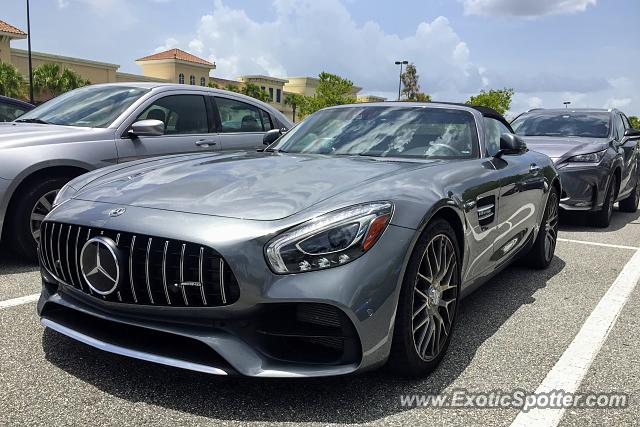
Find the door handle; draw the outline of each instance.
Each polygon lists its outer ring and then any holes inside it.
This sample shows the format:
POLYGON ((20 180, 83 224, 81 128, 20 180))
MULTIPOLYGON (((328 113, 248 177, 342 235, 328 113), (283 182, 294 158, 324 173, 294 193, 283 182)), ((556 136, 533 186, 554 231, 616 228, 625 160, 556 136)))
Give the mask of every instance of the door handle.
POLYGON ((529 171, 531 174, 536 175, 540 172, 540 167, 538 166, 534 163, 532 163, 531 165, 530 163, 529 171))
POLYGON ((212 140, 203 139, 196 141, 195 145, 199 147, 203 147, 204 148, 214 145, 216 145, 216 141, 212 140))

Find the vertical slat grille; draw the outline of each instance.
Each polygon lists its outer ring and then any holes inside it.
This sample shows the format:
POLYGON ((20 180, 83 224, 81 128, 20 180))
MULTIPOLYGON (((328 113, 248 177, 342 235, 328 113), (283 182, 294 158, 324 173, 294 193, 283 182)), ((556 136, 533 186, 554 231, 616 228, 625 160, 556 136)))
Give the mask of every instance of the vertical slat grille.
POLYGON ((237 281, 228 265, 219 254, 212 249, 186 242, 103 229, 93 229, 81 226, 50 222, 46 221, 41 226, 40 252, 43 266, 62 283, 105 301, 129 304, 184 307, 199 307, 227 305, 236 302, 239 296, 239 289, 237 281), (80 259, 83 245, 94 236, 103 236, 113 240, 119 253, 120 281, 115 291, 109 295, 101 296, 91 290, 81 270, 80 259))

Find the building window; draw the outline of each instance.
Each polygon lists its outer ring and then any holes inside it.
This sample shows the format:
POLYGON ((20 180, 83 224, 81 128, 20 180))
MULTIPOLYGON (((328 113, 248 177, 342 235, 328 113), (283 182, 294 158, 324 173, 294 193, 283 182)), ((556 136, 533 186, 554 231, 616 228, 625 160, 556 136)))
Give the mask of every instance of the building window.
POLYGON ((277 103, 281 103, 281 93, 282 93, 281 89, 277 89, 276 92, 276 101, 277 103))
POLYGON ((190 83, 188 84, 192 85, 195 85, 195 77, 194 75, 190 75, 190 79, 189 81, 190 83))
POLYGON ((182 73, 179 74, 179 79, 178 79, 180 84, 184 84, 184 74, 182 73))
POLYGON ((269 96, 272 103, 274 99, 274 92, 272 87, 269 87, 269 96))
POLYGON ((206 82, 205 77, 201 77, 200 80, 200 84, 201 86, 205 86, 206 84, 206 82))

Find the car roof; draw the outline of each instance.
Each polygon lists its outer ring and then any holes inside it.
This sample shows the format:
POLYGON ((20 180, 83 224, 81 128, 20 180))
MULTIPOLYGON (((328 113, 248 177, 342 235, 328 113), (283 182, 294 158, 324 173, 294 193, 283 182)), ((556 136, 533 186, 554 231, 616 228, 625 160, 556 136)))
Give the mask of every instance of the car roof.
POLYGON ((616 109, 594 108, 554 108, 550 109, 540 108, 535 108, 527 111, 526 113, 550 113, 554 114, 579 113, 611 113, 616 109))
POLYGON ((0 103, 9 104, 20 107, 23 107, 29 109, 33 109, 35 106, 27 102, 20 100, 0 95, 0 103))

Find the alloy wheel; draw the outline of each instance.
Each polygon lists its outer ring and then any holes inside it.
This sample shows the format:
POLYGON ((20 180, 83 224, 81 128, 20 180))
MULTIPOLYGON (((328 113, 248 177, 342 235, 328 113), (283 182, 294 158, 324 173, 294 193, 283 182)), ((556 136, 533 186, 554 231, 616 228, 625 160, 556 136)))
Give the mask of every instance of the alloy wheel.
POLYGON ((545 258, 548 262, 554 255, 557 240, 559 220, 558 203, 558 197, 556 193, 552 192, 549 197, 547 209, 547 215, 545 223, 545 258))
POLYGON ((423 360, 428 362, 434 360, 440 353, 444 346, 451 331, 455 314, 458 289, 457 258, 454 246, 449 237, 443 234, 437 234, 427 245, 420 264, 414 286, 412 313, 412 329, 414 345, 418 354, 423 360))
POLYGON ((31 212, 29 220, 30 220, 30 227, 31 233, 35 241, 38 242, 40 237, 40 227, 46 215, 51 211, 53 203, 58 192, 58 190, 52 190, 43 195, 35 204, 31 212))

